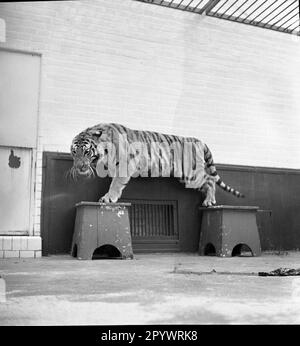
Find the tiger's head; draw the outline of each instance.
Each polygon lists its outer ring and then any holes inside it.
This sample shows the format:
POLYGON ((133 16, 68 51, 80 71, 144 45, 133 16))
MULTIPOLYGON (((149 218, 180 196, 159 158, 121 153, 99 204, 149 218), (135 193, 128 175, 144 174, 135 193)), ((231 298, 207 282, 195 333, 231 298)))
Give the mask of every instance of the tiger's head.
POLYGON ((99 138, 101 137, 102 131, 100 130, 91 130, 87 129, 79 134, 73 139, 70 150, 73 160, 73 165, 70 171, 72 177, 75 178, 79 176, 88 177, 95 176, 95 171, 96 165, 99 159, 103 156, 97 147, 99 143, 99 138))

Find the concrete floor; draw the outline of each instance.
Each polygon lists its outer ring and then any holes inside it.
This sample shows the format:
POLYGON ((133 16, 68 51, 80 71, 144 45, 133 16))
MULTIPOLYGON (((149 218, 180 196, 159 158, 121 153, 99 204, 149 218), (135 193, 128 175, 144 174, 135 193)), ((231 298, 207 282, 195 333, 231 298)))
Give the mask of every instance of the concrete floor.
POLYGON ((176 324, 300 324, 300 276, 292 277, 263 277, 256 275, 260 271, 270 271, 281 267, 300 268, 300 251, 281 254, 264 254, 260 257, 234 257, 230 258, 208 257, 201 257, 196 254, 137 254, 133 260, 104 260, 82 261, 67 255, 46 257, 39 259, 0 259, 0 274, 6 282, 6 302, 0 303, 0 325, 71 325, 176 324))

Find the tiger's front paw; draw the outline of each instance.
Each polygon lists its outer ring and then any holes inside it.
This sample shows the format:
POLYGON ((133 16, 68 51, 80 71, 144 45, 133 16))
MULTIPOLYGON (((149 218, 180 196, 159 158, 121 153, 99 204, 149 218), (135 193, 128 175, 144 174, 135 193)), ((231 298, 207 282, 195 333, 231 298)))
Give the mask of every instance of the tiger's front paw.
POLYGON ((110 194, 111 193, 107 193, 99 199, 99 202, 102 203, 116 203, 118 199, 117 197, 110 194))
POLYGON ((211 200, 206 199, 202 204, 202 206, 209 207, 216 205, 216 202, 211 200))

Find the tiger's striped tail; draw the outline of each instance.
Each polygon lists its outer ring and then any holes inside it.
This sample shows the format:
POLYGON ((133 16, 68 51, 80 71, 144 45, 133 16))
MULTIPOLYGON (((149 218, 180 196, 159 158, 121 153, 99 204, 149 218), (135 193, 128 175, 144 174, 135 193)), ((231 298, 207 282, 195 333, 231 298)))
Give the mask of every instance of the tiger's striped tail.
POLYGON ((205 144, 204 149, 204 158, 206 165, 207 170, 209 171, 209 175, 213 177, 214 177, 216 184, 225 191, 230 193, 239 198, 243 198, 246 196, 242 194, 242 193, 223 182, 219 175, 218 175, 212 156, 212 154, 209 148, 205 144))

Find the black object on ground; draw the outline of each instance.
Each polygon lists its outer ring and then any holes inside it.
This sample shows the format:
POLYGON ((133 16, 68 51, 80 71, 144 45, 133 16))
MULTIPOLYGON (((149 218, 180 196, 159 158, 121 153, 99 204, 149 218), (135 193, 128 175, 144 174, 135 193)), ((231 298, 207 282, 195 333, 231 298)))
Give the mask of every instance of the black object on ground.
POLYGON ((300 268, 296 269, 282 268, 278 268, 278 269, 268 272, 259 272, 258 275, 261 276, 295 276, 300 275, 300 268))

